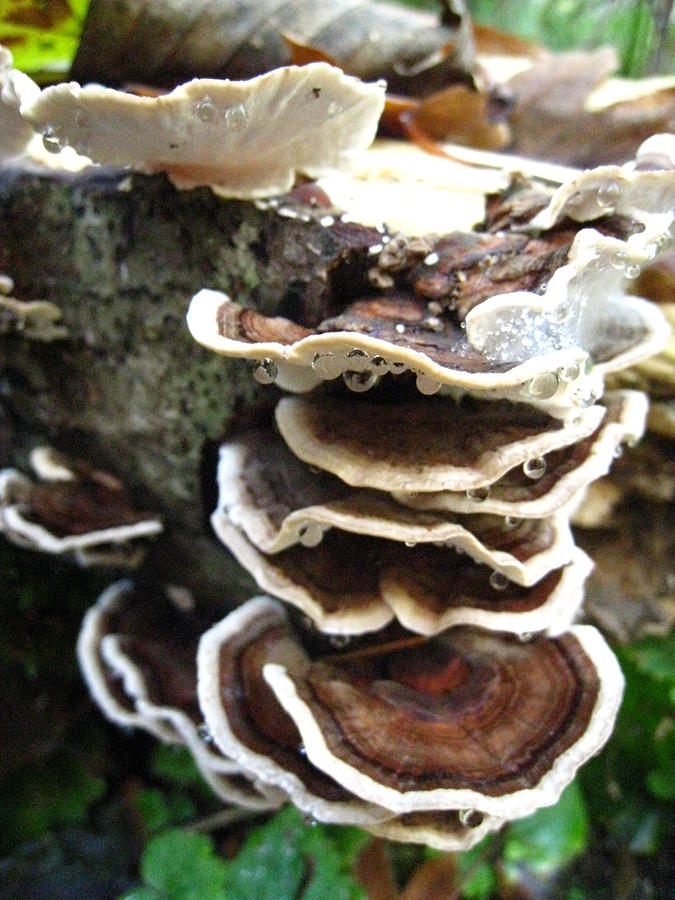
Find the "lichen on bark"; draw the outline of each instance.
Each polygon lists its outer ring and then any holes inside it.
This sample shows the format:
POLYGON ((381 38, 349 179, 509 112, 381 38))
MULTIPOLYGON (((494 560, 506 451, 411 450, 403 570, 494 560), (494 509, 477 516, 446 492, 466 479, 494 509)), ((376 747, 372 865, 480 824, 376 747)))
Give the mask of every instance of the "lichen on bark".
POLYGON ((242 578, 211 539, 206 519, 214 502, 205 470, 216 463, 212 445, 225 431, 234 411, 255 402, 262 392, 243 364, 224 360, 195 345, 184 324, 190 297, 203 286, 218 288, 268 313, 299 306, 317 309, 329 287, 328 269, 342 254, 342 240, 330 238, 318 222, 280 216, 275 208, 217 198, 208 188, 177 192, 162 175, 149 177, 102 169, 76 176, 5 168, 0 176, 0 271, 14 279, 16 296, 22 300, 48 300, 61 308, 68 338, 41 345, 16 335, 3 336, 0 370, 3 415, 2 464, 25 467, 29 448, 45 440, 118 475, 140 507, 161 514, 168 530, 148 559, 149 569, 169 567, 161 576, 214 596, 226 595, 242 578))

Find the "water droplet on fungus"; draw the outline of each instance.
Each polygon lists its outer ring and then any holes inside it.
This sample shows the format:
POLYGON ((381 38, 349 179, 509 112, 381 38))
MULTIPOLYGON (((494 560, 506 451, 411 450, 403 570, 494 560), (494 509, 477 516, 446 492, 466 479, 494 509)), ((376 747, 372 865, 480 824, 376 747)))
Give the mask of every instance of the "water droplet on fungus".
POLYGON ((538 480, 545 474, 547 465, 546 466, 546 461, 542 456, 525 461, 523 464, 523 474, 532 480, 538 480))

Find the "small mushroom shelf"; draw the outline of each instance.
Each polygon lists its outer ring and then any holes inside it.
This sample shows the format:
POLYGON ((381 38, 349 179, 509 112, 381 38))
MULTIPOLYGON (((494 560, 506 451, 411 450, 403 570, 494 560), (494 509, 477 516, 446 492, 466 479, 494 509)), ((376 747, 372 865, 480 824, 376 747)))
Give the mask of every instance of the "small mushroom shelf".
POLYGON ((270 420, 232 437, 220 449, 214 531, 265 592, 214 623, 198 622, 190 609, 159 616, 157 601, 125 582, 113 587, 90 613, 79 644, 82 666, 98 701, 112 718, 143 725, 164 739, 186 744, 222 797, 258 808, 273 808, 289 800, 318 821, 359 825, 380 836, 453 850, 468 848, 488 832, 555 801, 583 762, 598 751, 610 735, 624 686, 620 669, 599 631, 576 623, 591 562, 574 543, 568 520, 590 482, 606 472, 621 446, 640 439, 648 407, 643 394, 625 389, 603 393, 605 375, 653 353, 668 334, 659 311, 625 290, 635 268, 667 246, 675 204, 673 171, 643 171, 636 165, 589 171, 525 213, 515 190, 493 199, 485 233, 409 240, 384 233, 371 249, 370 287, 316 324, 265 316, 215 291, 203 290, 192 301, 187 321, 195 339, 221 354, 252 360, 255 379, 287 389, 270 420), (180 655, 180 679, 163 671, 174 655, 176 615, 194 639, 180 655))

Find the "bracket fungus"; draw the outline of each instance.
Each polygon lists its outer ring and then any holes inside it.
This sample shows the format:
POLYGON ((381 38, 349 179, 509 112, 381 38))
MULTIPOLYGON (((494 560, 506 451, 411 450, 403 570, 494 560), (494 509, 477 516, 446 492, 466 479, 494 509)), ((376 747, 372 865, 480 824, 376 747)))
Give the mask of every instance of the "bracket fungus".
POLYGON ((221 519, 240 527, 255 546, 265 553, 277 553, 295 545, 314 546, 320 542, 326 530, 334 529, 411 545, 432 543, 454 548, 494 568, 519 584, 530 585, 554 568, 570 562, 573 544, 565 511, 546 519, 525 520, 505 525, 503 518, 486 515, 465 516, 414 510, 397 503, 387 492, 368 490, 348 490, 336 479, 313 473, 299 462, 271 431, 261 431, 242 434, 237 441, 222 445, 218 470, 219 504, 211 520, 217 533, 221 519))
POLYGON ((675 219, 675 181, 671 160, 675 153, 675 135, 661 135, 638 153, 636 161, 622 167, 606 166, 590 170, 560 187, 547 205, 529 223, 530 229, 551 229, 567 218, 579 223, 598 222, 609 215, 621 217, 633 223, 627 236, 602 233, 595 228, 583 228, 575 237, 568 255, 568 262, 553 273, 539 299, 525 292, 503 293, 486 300, 467 314, 466 329, 470 344, 496 362, 512 362, 529 358, 534 347, 554 352, 567 347, 585 347, 603 375, 621 369, 659 351, 669 331, 658 309, 642 300, 626 295, 625 281, 638 277, 642 266, 672 242, 671 230, 675 219), (644 169, 653 147, 658 146, 661 169, 644 169))
POLYGON ((332 634, 357 635, 383 628, 394 618, 413 633, 434 634, 457 624, 472 624, 522 634, 543 630, 556 631, 570 623, 578 612, 583 596, 583 585, 592 564, 579 549, 573 549, 570 562, 527 587, 511 581, 500 569, 478 563, 450 548, 427 543, 407 547, 402 554, 401 543, 330 530, 316 547, 296 546, 271 555, 260 552, 239 529, 218 514, 213 519, 215 533, 262 589, 300 609, 319 630, 332 634))
POLYGON ((522 403, 480 401, 465 397, 453 404, 445 398, 431 397, 424 403, 403 400, 395 405, 395 417, 391 404, 372 402, 358 398, 324 398, 288 397, 281 400, 275 410, 276 425, 294 455, 310 465, 329 471, 350 485, 393 492, 467 491, 489 485, 513 468, 579 441, 597 428, 603 413, 600 405, 581 410, 578 415, 564 422, 522 403))
MULTIPOLYGON (((577 625, 558 638, 540 637, 524 643, 514 637, 465 628, 451 629, 432 641, 376 643, 340 654, 305 651, 278 602, 262 597, 246 603, 203 636, 198 655, 200 705, 218 746, 261 780, 283 787, 303 809, 309 808, 305 785, 290 771, 289 750, 302 746, 302 759, 336 783, 344 794, 369 805, 370 822, 361 820, 364 826, 414 812, 441 813, 476 810, 480 825, 498 826, 500 818, 525 815, 539 805, 553 803, 584 759, 596 752, 607 736, 621 697, 622 679, 616 661, 596 630, 577 625), (291 720, 264 754, 252 747, 251 718, 262 728, 261 709, 277 702, 291 720), (257 697, 243 718, 240 697, 257 697)), ((310 810, 318 819, 328 820, 316 801, 310 810)), ((425 822, 433 832, 433 814, 425 822)))
POLYGON ((62 317, 62 311, 57 305, 48 301, 22 301, 8 295, 13 289, 14 285, 12 279, 5 275, 0 275, 0 337, 10 334, 18 334, 32 340, 49 341, 62 339, 68 336, 68 329, 59 323, 62 317))
MULTIPOLYGON (((294 638, 280 604, 266 597, 259 597, 248 602, 205 633, 200 643, 198 657, 200 704, 216 744, 261 782, 281 789, 301 809, 320 821, 359 825, 375 832, 391 823, 394 833, 403 826, 393 810, 378 805, 347 788, 329 772, 314 765, 301 738, 297 722, 286 713, 267 683, 265 671, 273 660, 303 667, 308 660, 304 650, 294 638), (242 703, 244 697, 255 698, 255 702, 242 703)), ((451 816, 430 815, 420 823, 410 822, 409 834, 424 826, 426 840, 433 845, 456 850, 468 848, 502 823, 499 818, 487 815, 472 826, 463 824, 455 811, 451 816)))
MULTIPOLYGON (((359 230, 361 271, 336 286, 325 272, 325 288, 311 311, 291 317, 267 315, 216 290, 202 289, 192 298, 186 323, 196 341, 222 355, 251 361, 255 380, 294 392, 277 403, 276 419, 231 433, 220 449, 213 529, 268 596, 250 600, 213 625, 195 615, 181 620, 127 586, 113 589, 87 617, 80 642, 80 659, 93 694, 109 717, 186 745, 221 796, 269 809, 288 799, 319 821, 356 824, 397 840, 419 840, 444 849, 464 849, 501 824, 555 802, 580 765, 603 747, 618 711, 624 681, 617 663, 598 631, 576 622, 591 561, 575 546, 568 519, 583 490, 608 468, 618 445, 640 437, 646 404, 637 392, 611 391, 600 404, 606 375, 654 352, 665 340, 664 318, 654 306, 627 293, 636 269, 670 242, 675 191, 672 169, 653 169, 653 147, 634 164, 585 172, 558 190, 514 184, 490 201, 482 232, 396 236, 385 226, 359 230), (204 750, 200 722, 213 744, 204 750)), ((383 98, 382 85, 362 85, 323 63, 279 70, 244 84, 196 80, 158 98, 122 96, 103 88, 62 85, 30 97, 19 109, 33 126, 98 161, 166 172, 178 185, 208 184, 229 196, 252 198, 288 191, 299 172, 311 178, 347 163, 372 139, 383 98)), ((332 206, 307 220, 335 238, 347 224, 332 206)), ((666 138, 656 145, 659 164, 672 158, 666 138)))
POLYGON ((125 727, 142 728, 164 742, 186 746, 190 751, 203 777, 222 800, 255 809, 275 809, 283 798, 272 789, 258 789, 254 782, 242 776, 238 764, 214 748, 203 725, 196 697, 196 651, 199 637, 209 623, 191 610, 181 610, 165 597, 144 593, 127 580, 110 586, 86 614, 78 641, 77 651, 81 669, 93 697, 109 719, 125 727))
POLYGON ((445 387, 489 397, 519 400, 530 390, 533 402, 552 411, 570 405, 569 394, 577 398, 577 406, 590 405, 600 389, 598 379, 587 371, 588 353, 578 348, 554 352, 509 366, 491 361, 469 344, 464 329, 450 319, 431 315, 427 304, 408 296, 389 296, 356 301, 344 310, 339 321, 327 321, 314 330, 279 317, 271 320, 238 304, 221 292, 203 288, 193 299, 188 312, 188 328, 199 343, 226 356, 257 361, 283 389, 305 391, 325 381, 342 377, 349 388, 359 394, 375 386, 383 374, 413 372, 420 393, 433 394, 445 387), (555 374, 555 390, 548 387, 551 372, 571 373, 565 380, 555 374))
POLYGON ((135 510, 126 495, 122 484, 113 476, 82 463, 72 462, 49 447, 36 447, 31 454, 31 464, 39 479, 36 483, 15 469, 0 470, 0 532, 17 545, 52 554, 70 554, 82 565, 137 566, 143 558, 143 548, 135 543, 140 539, 158 535, 163 529, 162 523, 158 517, 135 510))
MULTIPOLYGON (((556 414, 593 404, 602 392, 603 377, 660 350, 668 329, 659 308, 626 293, 626 282, 638 275, 642 264, 669 245, 675 197, 671 170, 642 170, 633 164, 622 167, 603 167, 580 176, 534 206, 529 217, 508 221, 499 233, 433 238, 421 268, 413 264, 397 274, 389 292, 352 298, 345 307, 316 324, 263 315, 240 305, 222 292, 204 289, 194 296, 188 314, 188 327, 197 341, 223 355, 258 361, 261 377, 300 392, 342 375, 351 390, 363 393, 388 373, 414 372, 419 392, 429 394, 450 389, 522 401, 556 414), (584 227, 589 220, 597 227, 584 227)), ((374 262, 392 237, 385 233, 370 249, 374 262)))
POLYGON ((299 729, 309 760, 353 791, 400 813, 439 809, 470 809, 500 817, 520 817, 555 801, 580 764, 602 747, 610 733, 622 693, 622 677, 615 658, 595 628, 574 626, 557 638, 538 637, 529 642, 470 629, 452 629, 420 647, 382 653, 351 666, 349 661, 271 661, 262 668, 266 682, 299 729))
POLYGON ((437 492, 393 492, 398 502, 418 509, 443 510, 464 513, 482 512, 522 518, 549 516, 570 502, 574 502, 592 482, 606 474, 624 445, 632 445, 640 439, 644 431, 648 405, 645 393, 627 390, 606 392, 602 403, 590 408, 599 412, 605 410, 602 421, 592 433, 567 446, 542 455, 539 469, 529 471, 526 464, 513 468, 480 490, 468 490, 462 493, 450 489, 437 492))
POLYGON ((11 52, 0 44, 0 160, 10 160, 23 155, 34 135, 34 130, 22 117, 18 108, 21 96, 33 96, 40 90, 30 78, 12 67, 13 59, 11 52))
POLYGON ((195 79, 157 97, 137 96, 97 85, 59 84, 27 97, 19 106, 21 117, 50 142, 55 153, 68 146, 99 164, 131 166, 145 172, 165 171, 176 185, 185 187, 206 183, 225 196, 251 198, 289 191, 298 173, 314 178, 350 165, 355 154, 372 142, 384 102, 384 84, 367 84, 324 62, 301 66, 288 66, 242 82, 214 79, 195 79))

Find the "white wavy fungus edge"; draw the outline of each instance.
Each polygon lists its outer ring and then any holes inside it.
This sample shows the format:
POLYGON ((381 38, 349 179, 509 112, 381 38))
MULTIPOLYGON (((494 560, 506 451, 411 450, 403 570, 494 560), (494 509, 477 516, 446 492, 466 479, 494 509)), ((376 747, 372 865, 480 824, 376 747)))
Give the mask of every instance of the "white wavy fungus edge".
MULTIPOLYGON (((570 417, 555 430, 542 427, 540 431, 516 437, 512 435, 505 436, 501 443, 483 451, 471 464, 454 465, 450 458, 444 463, 437 460, 432 464, 428 464, 422 448, 407 465, 397 462, 388 444, 380 458, 374 450, 361 450, 350 429, 350 417, 345 411, 355 412, 348 400, 327 400, 320 403, 296 397, 283 397, 275 407, 275 421, 282 438, 295 456, 310 465, 331 473, 352 486, 378 489, 395 495, 399 492, 463 491, 491 484, 510 470, 528 460, 571 445, 587 437, 599 427, 604 414, 603 408, 597 405, 579 410, 576 417, 570 417), (342 431, 338 433, 330 418, 335 409, 340 421, 345 423, 342 431)), ((392 414, 389 408, 366 408, 370 429, 376 434, 380 422, 392 414)), ((419 432, 415 437, 423 448, 426 428, 439 430, 438 416, 431 415, 417 424, 419 432)), ((458 411, 453 409, 451 401, 446 401, 457 417, 458 411)))
POLYGON ((522 560, 509 551, 492 548, 459 521, 446 520, 442 514, 433 517, 399 505, 387 494, 372 494, 362 498, 357 491, 343 503, 339 500, 316 503, 285 513, 278 523, 273 521, 267 510, 254 504, 242 478, 246 466, 247 448, 240 440, 221 445, 217 470, 218 503, 210 521, 218 534, 220 517, 241 529, 251 543, 264 553, 273 554, 298 544, 310 545, 302 538, 307 528, 316 533, 316 544, 322 539, 324 532, 330 528, 404 543, 441 543, 466 553, 475 561, 491 567, 521 586, 532 586, 549 572, 568 563, 573 555, 574 542, 569 523, 569 509, 563 508, 545 520, 553 535, 551 544, 522 560))
MULTIPOLYGON (((556 417, 564 417, 570 409, 590 405, 602 394, 602 378, 598 371, 588 371, 589 353, 577 347, 545 353, 517 364, 506 371, 473 373, 446 367, 435 362, 422 352, 399 346, 388 341, 355 332, 341 331, 310 335, 292 344, 269 341, 252 343, 222 336, 218 326, 223 307, 234 302, 229 296, 217 290, 202 289, 193 297, 187 313, 187 325, 194 339, 203 346, 227 357, 274 362, 278 370, 276 382, 279 387, 294 392, 306 392, 326 380, 312 370, 317 358, 332 357, 341 365, 343 373, 352 370, 348 355, 355 350, 365 352, 368 363, 376 358, 384 359, 393 371, 411 370, 418 375, 418 388, 422 378, 434 383, 438 388, 471 392, 487 398, 526 402, 556 417), (568 381, 559 378, 554 396, 540 399, 531 392, 530 387, 536 379, 549 373, 575 371, 576 376, 568 381)), ((652 307, 643 300, 645 307, 652 307)))
MULTIPOLYGON (((458 625, 473 625, 490 630, 510 632, 520 635, 540 631, 553 635, 561 633, 577 616, 583 597, 584 583, 592 568, 592 563, 583 551, 573 547, 571 561, 562 568, 560 580, 539 607, 522 612, 496 611, 467 604, 448 607, 437 611, 418 601, 417 596, 398 580, 395 566, 383 564, 379 577, 379 594, 359 607, 354 604, 327 612, 314 597, 310 586, 294 581, 293 574, 278 566, 274 557, 261 553, 238 528, 216 512, 211 519, 217 536, 255 580, 261 589, 299 609, 308 616, 320 631, 334 635, 360 635, 383 628, 395 617, 407 629, 417 634, 434 635, 458 625)), ((489 571, 486 567, 486 583, 489 571)))
MULTIPOLYGON (((594 481, 608 473, 617 452, 623 443, 630 445, 640 440, 644 433, 649 403, 648 398, 643 392, 632 390, 606 392, 604 400, 620 403, 620 409, 616 420, 604 421, 597 427, 590 452, 583 462, 564 474, 544 493, 531 500, 503 500, 491 493, 474 498, 470 492, 443 491, 426 493, 397 491, 391 492, 398 503, 420 510, 443 511, 467 514, 485 513, 520 518, 538 518, 550 516, 563 506, 571 502, 594 481)), ((497 480, 487 487, 499 486, 497 480)))
POLYGON ((223 643, 246 632, 247 628, 254 628, 257 635, 270 622, 286 622, 286 616, 280 603, 267 597, 257 597, 248 601, 204 633, 200 641, 197 657, 199 702, 207 725, 217 745, 226 756, 235 760, 243 770, 258 778, 264 784, 281 789, 300 810, 324 823, 366 825, 394 817, 392 811, 359 798, 344 802, 329 801, 311 793, 299 777, 285 769, 269 757, 252 750, 238 739, 231 728, 221 701, 220 656, 223 643))
POLYGON ((194 79, 159 97, 137 96, 97 85, 59 84, 40 91, 25 90, 15 99, 22 119, 42 135, 54 154, 68 146, 98 164, 130 166, 144 172, 165 171, 177 186, 214 185, 222 195, 246 199, 282 193, 290 189, 298 172, 314 179, 337 170, 349 169, 355 158, 372 142, 384 104, 384 83, 365 83, 324 62, 302 66, 286 66, 243 82, 218 79, 194 79))
POLYGON ((0 44, 0 161, 10 160, 24 155, 34 134, 34 128, 22 118, 19 109, 22 97, 27 102, 35 98, 40 92, 39 87, 27 75, 12 68, 12 53, 0 44))
MULTIPOLYGON (((237 738, 230 725, 221 700, 220 659, 221 649, 227 641, 253 629, 256 636, 270 624, 286 622, 286 615, 282 604, 264 595, 247 601, 202 635, 198 652, 198 690, 199 702, 207 724, 216 743, 227 756, 235 759, 243 771, 258 779, 261 787, 279 789, 303 812, 318 821, 331 824, 359 825, 376 834, 385 834, 395 840, 424 842, 442 849, 463 850, 471 848, 487 833, 497 830, 504 822, 500 819, 487 814, 477 827, 461 826, 456 833, 450 834, 432 826, 407 828, 397 821, 395 812, 358 796, 346 801, 330 801, 311 793, 300 778, 263 754, 255 752, 237 738)), ((329 770, 327 776, 334 780, 329 770)))
POLYGON ((197 726, 181 709, 158 705, 151 700, 143 672, 127 654, 118 635, 105 633, 108 616, 119 611, 133 587, 133 583, 125 579, 110 585, 100 596, 96 604, 85 613, 77 644, 77 656, 82 673, 93 699, 108 719, 123 727, 143 729, 165 743, 186 745, 202 775, 217 795, 226 802, 237 803, 248 808, 267 810, 278 808, 284 798, 273 791, 260 790, 256 796, 257 785, 253 782, 249 792, 230 780, 227 776, 240 776, 241 769, 234 761, 212 751, 200 736, 197 726), (132 709, 123 705, 111 691, 108 683, 110 678, 118 679, 132 709))
POLYGON ((658 307, 626 294, 627 280, 637 277, 642 266, 672 244, 675 215, 675 169, 644 171, 639 168, 640 160, 659 151, 660 158, 666 162, 675 158, 675 135, 658 135, 641 145, 634 162, 621 166, 602 166, 584 173, 558 189, 545 209, 532 219, 526 229, 550 229, 566 216, 579 222, 592 221, 608 214, 625 216, 642 224, 645 228, 623 240, 606 236, 593 228, 582 229, 575 237, 566 263, 553 274, 543 294, 520 291, 490 297, 471 310, 466 319, 466 335, 471 345, 496 363, 515 363, 538 355, 577 348, 591 351, 607 323, 644 330, 644 339, 609 359, 599 361, 595 368, 602 375, 624 368, 664 348, 669 332, 667 322, 658 307))
POLYGON ((316 359, 330 359, 333 372, 322 379, 332 378, 350 370, 349 354, 356 350, 366 355, 367 362, 377 357, 389 371, 413 370, 423 392, 462 390, 493 398, 520 399, 561 418, 568 410, 592 404, 602 394, 604 376, 656 353, 664 347, 670 328, 658 307, 642 299, 626 295, 626 282, 639 274, 640 267, 671 245, 675 202, 675 171, 642 171, 635 166, 658 150, 660 159, 675 155, 673 135, 652 136, 638 151, 637 162, 621 166, 605 166, 588 171, 557 190, 548 205, 524 229, 549 229, 565 215, 584 222, 614 212, 644 224, 644 230, 623 240, 602 235, 595 228, 582 229, 574 239, 567 263, 554 273, 542 295, 525 291, 496 295, 481 302, 466 317, 466 333, 469 344, 496 365, 509 365, 507 371, 472 373, 439 365, 423 353, 356 332, 336 332, 310 335, 291 344, 269 341, 252 343, 223 336, 217 327, 224 308, 234 302, 224 293, 204 288, 193 297, 187 316, 188 328, 196 341, 222 355, 274 363, 277 384, 288 391, 305 392, 321 383, 322 375, 317 373, 316 359), (624 339, 625 346, 597 363, 591 358, 608 320, 639 339, 624 339), (556 380, 555 390, 541 393, 542 382, 556 380), (573 379, 564 375, 571 371, 578 372, 573 379))

